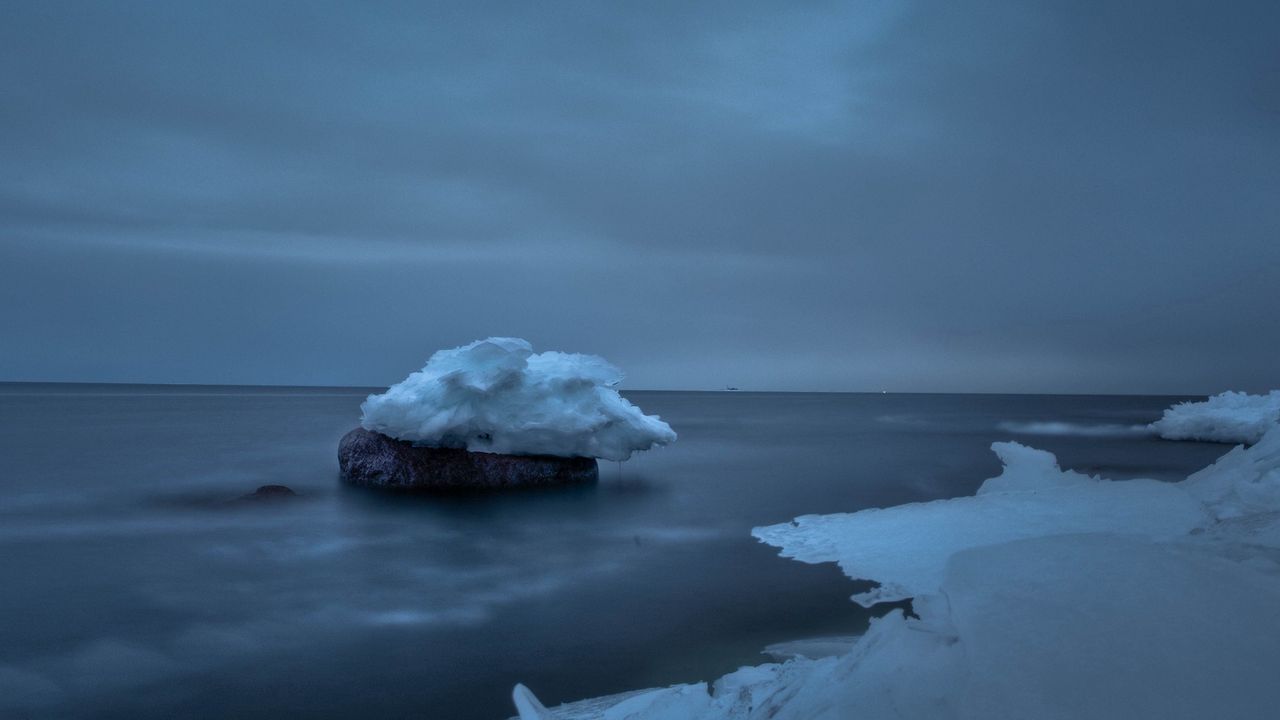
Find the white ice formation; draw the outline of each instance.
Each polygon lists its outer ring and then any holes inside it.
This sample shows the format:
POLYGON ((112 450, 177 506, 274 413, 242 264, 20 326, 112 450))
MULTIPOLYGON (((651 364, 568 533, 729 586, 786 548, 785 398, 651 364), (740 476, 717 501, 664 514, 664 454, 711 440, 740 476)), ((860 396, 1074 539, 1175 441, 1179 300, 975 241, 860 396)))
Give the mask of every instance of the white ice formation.
POLYGON ((1164 438, 1172 440, 1197 440, 1230 443, 1256 443, 1272 427, 1280 421, 1280 390, 1274 390, 1266 395, 1254 395, 1241 392, 1226 392, 1210 397, 1205 401, 1179 403, 1165 410, 1161 419, 1151 424, 1150 428, 1164 438))
POLYGON ((379 395, 371 395, 362 405, 364 429, 427 446, 465 448, 471 451, 514 454, 592 457, 618 461, 628 459, 632 453, 675 442, 676 433, 656 415, 645 415, 614 389, 624 376, 620 370, 599 356, 549 351, 535 354, 530 344, 522 339, 492 337, 462 347, 435 352, 424 367, 379 395))
POLYGON ((878 581, 880 587, 855 599, 865 604, 911 596, 917 619, 895 610, 877 620, 847 651, 814 660, 802 655, 781 663, 742 668, 715 681, 634 692, 546 709, 521 685, 514 694, 521 720, 876 720, 884 718, 1162 718, 1271 718, 1280 704, 1280 685, 1273 676, 1280 663, 1280 456, 1280 429, 1272 429, 1251 447, 1237 447, 1183 482, 1111 481, 1059 469, 1054 455, 1009 442, 993 446, 1005 468, 973 496, 838 515, 810 516, 753 531, 755 536, 803 562, 836 562, 850 577, 878 581))

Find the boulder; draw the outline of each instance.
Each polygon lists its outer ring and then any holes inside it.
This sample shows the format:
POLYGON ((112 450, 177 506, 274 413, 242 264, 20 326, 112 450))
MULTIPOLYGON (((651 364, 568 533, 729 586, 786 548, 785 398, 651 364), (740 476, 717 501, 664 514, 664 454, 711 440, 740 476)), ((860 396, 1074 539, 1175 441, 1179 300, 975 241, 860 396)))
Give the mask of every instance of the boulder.
POLYGON ((338 452, 339 467, 344 481, 353 485, 403 491, 445 491, 501 489, 592 482, 598 480, 598 467, 595 458, 504 454, 473 452, 462 449, 419 446, 358 427, 346 434, 340 442, 338 452))

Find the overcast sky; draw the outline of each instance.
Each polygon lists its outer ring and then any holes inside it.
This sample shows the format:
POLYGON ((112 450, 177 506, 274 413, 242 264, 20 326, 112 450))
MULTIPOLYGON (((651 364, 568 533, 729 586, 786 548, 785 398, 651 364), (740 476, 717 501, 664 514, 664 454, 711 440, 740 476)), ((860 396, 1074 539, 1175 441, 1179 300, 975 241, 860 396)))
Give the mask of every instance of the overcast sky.
POLYGON ((1280 2, 1166 2, 518 3, 9 2, 0 8, 0 380, 387 385, 422 365, 432 351, 490 335, 522 335, 540 348, 600 353, 628 371, 627 387, 829 390, 1202 393, 1280 385, 1280 2))

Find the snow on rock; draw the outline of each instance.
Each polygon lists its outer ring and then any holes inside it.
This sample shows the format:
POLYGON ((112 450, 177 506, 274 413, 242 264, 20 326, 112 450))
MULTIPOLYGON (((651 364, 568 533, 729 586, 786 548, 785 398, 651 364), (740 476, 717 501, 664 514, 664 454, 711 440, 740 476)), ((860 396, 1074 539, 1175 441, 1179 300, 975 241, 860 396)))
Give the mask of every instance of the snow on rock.
POLYGON ((1167 440, 1197 440, 1230 443, 1255 443, 1271 428, 1280 422, 1280 390, 1274 390, 1266 395, 1253 395, 1241 392, 1225 392, 1201 402, 1183 402, 1166 409, 1161 419, 1151 424, 1150 428, 1167 440))
POLYGON ((1280 685, 1273 678, 1280 656, 1280 456, 1280 428, 1248 448, 1237 448, 1180 484, 1140 480, 1112 482, 1059 469, 1053 455, 1011 443, 995 444, 1006 469, 972 497, 833 516, 807 516, 794 523, 755 529, 757 537, 782 548, 783 554, 810 562, 837 561, 850 577, 881 581, 881 600, 913 595, 914 619, 896 610, 872 622, 868 632, 837 656, 744 668, 713 682, 654 689, 544 709, 525 687, 516 688, 520 720, 821 720, 908 718, 1270 718, 1280 703, 1280 685))
POLYGON ((550 351, 535 354, 530 344, 523 339, 494 337, 433 354, 424 368, 380 394, 370 396, 362 405, 362 428, 425 446, 460 448, 478 452, 524 455, 582 456, 614 460, 627 460, 633 452, 675 442, 676 433, 656 415, 645 415, 614 389, 624 376, 620 370, 598 356, 550 351))

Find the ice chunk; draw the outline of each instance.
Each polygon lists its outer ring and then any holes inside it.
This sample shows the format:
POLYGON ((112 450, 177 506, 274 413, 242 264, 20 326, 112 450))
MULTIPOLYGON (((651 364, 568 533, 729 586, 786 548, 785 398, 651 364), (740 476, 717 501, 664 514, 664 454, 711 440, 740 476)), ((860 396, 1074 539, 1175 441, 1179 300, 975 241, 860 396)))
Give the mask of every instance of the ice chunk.
POLYGON ((1185 489, 1206 504, 1219 519, 1239 517, 1246 515, 1280 511, 1280 426, 1273 425, 1253 446, 1247 448, 1238 446, 1221 457, 1211 465, 1189 476, 1182 484, 1185 489))
POLYGON ((1280 421, 1280 390, 1274 390, 1266 395, 1253 395, 1241 392, 1226 392, 1210 397, 1206 401, 1179 403, 1165 410, 1161 419, 1150 425, 1162 438, 1173 440, 1198 440, 1231 443, 1255 443, 1272 427, 1280 421))
POLYGON ((513 701, 517 709, 520 720, 550 720, 551 714, 528 688, 521 684, 517 684, 513 691, 513 701))
POLYGON ((839 636, 803 639, 772 644, 764 648, 761 653, 776 661, 783 661, 795 658, 819 659, 827 657, 842 655, 852 648, 861 636, 839 636))
POLYGON ((993 492, 1026 491, 1072 486, 1081 486, 1099 482, 1101 478, 1086 475, 1070 470, 1064 471, 1059 467, 1056 456, 1049 452, 1029 447, 1016 442, 997 442, 992 444, 991 449, 1001 461, 1003 468, 999 476, 985 480, 977 491, 978 495, 993 492))
POLYGON ((656 718, 664 720, 692 720, 715 716, 711 711, 713 702, 705 682, 636 691, 571 703, 547 711, 526 686, 517 685, 514 694, 519 720, 634 720, 656 718))
POLYGON ((372 395, 362 404, 363 428, 422 445, 465 448, 471 451, 516 454, 595 457, 611 460, 627 460, 633 452, 675 442, 676 433, 656 415, 645 415, 614 389, 623 377, 622 372, 599 356, 549 351, 535 354, 530 344, 522 339, 497 337, 434 353, 424 368, 380 394, 372 395))
MULTIPOLYGON (((850 718, 887 718, 948 717, 937 712, 945 698, 936 683, 920 682, 929 674, 923 666, 940 653, 955 655, 954 639, 909 626, 897 609, 889 616, 873 621, 870 629, 851 651, 841 656, 814 660, 798 658, 783 663, 744 668, 715 680, 708 695, 706 684, 680 685, 629 695, 619 703, 608 697, 572 703, 550 709, 549 720, 843 720, 850 718)), ((539 715, 521 715, 519 720, 543 720, 539 715)))

